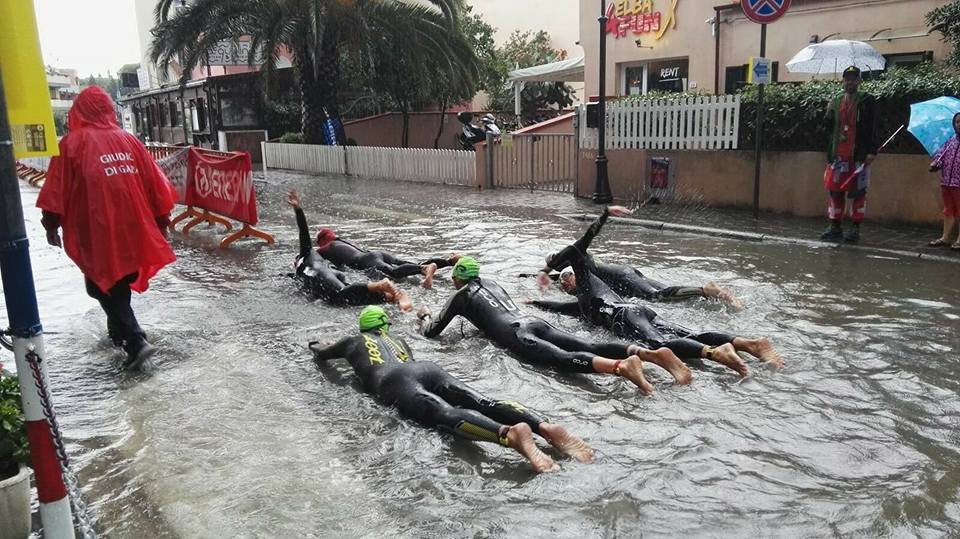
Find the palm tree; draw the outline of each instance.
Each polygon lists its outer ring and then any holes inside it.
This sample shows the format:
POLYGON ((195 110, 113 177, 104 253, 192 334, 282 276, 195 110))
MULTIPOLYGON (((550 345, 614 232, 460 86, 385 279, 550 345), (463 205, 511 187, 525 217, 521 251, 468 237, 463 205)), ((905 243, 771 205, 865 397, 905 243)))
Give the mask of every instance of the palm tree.
MULTIPOLYGON (((337 103, 342 53, 349 51, 372 58, 371 39, 389 39, 398 47, 406 49, 413 56, 440 66, 455 79, 476 82, 478 74, 478 62, 459 29, 458 20, 462 0, 430 0, 426 3, 398 0, 194 0, 187 7, 178 7, 171 17, 171 6, 181 0, 159 0, 155 10, 156 21, 151 56, 165 71, 171 62, 177 62, 182 70, 181 84, 187 82, 194 68, 202 64, 207 51, 218 42, 248 36, 252 43, 247 63, 253 64, 260 52, 266 58, 264 69, 268 72, 274 68, 278 52, 283 46, 291 53, 293 66, 297 71, 302 102, 302 131, 306 143, 322 143, 324 123, 329 119, 339 120, 337 103)), ((336 135, 337 145, 346 142, 341 128, 336 135)))

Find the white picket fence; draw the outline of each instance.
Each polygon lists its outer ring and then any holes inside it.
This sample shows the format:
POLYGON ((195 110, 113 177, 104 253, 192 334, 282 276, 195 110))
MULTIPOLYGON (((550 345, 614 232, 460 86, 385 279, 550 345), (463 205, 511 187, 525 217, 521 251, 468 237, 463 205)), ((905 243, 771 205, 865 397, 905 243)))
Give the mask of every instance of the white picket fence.
POLYGON ((344 147, 316 145, 271 143, 263 143, 264 167, 316 173, 347 174, 354 176, 476 187, 476 153, 468 151, 350 146, 344 147))
POLYGON ((264 168, 271 167, 314 173, 346 174, 346 168, 345 148, 341 146, 333 146, 277 143, 264 143, 263 151, 264 168))
MULTIPOLYGON (((606 105, 606 149, 722 150, 738 148, 740 104, 740 95, 724 95, 720 96, 705 96, 647 101, 629 101, 611 102, 606 105)), ((580 107, 581 147, 591 149, 598 148, 597 128, 586 128, 586 107, 580 107)))

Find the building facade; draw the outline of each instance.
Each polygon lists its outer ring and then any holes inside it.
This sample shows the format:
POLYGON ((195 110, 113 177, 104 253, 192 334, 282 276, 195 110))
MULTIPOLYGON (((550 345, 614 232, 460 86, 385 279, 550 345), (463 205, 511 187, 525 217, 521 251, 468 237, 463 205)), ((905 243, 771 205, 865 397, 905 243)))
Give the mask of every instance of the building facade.
MULTIPOLYGON (((607 12, 609 19, 604 32, 607 47, 606 92, 608 96, 623 96, 654 91, 697 91, 710 94, 733 92, 746 81, 746 66, 751 56, 759 56, 760 26, 746 18, 738 2, 721 0, 607 0, 607 12)), ((809 44, 832 39, 847 39, 867 42, 887 58, 888 65, 917 63, 924 60, 940 61, 949 51, 939 35, 925 27, 925 13, 944 4, 943 0, 793 0, 790 10, 780 20, 768 25, 766 56, 773 61, 774 81, 808 81, 812 76, 789 73, 784 66, 796 53, 809 44)), ((600 0, 580 0, 580 43, 586 53, 585 78, 587 96, 598 93, 600 25, 597 20, 601 12, 600 0)))

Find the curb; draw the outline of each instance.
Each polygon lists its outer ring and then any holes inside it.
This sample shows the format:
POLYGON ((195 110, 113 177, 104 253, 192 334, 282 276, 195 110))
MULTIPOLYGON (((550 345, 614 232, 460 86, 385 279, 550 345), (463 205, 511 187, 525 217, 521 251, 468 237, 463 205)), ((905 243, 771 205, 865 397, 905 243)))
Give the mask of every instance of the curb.
MULTIPOLYGON (((675 232, 753 242, 770 242, 792 244, 815 248, 851 249, 864 252, 891 255, 902 257, 960 264, 960 257, 938 255, 917 251, 902 250, 842 243, 834 243, 802 238, 754 233, 732 230, 641 219, 615 217, 611 217, 607 220, 612 223, 630 226, 636 226, 663 232, 675 232)), ((592 221, 596 219, 597 215, 584 214, 560 215, 565 218, 581 221, 592 221)))

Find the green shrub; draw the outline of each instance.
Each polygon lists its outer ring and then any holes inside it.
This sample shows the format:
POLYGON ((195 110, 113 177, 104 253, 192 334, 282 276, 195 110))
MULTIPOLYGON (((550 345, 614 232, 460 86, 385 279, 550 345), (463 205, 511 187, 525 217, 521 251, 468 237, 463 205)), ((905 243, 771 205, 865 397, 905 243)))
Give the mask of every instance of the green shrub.
POLYGON ((287 132, 282 135, 279 139, 281 143, 298 144, 302 144, 304 140, 302 133, 291 132, 287 132))
POLYGON ((29 449, 23 415, 19 382, 16 376, 9 375, 0 369, 0 480, 17 475, 20 464, 25 464, 29 462, 29 449))
MULTIPOLYGON (((765 91, 764 110, 764 146, 769 150, 825 151, 829 127, 826 123, 826 111, 831 100, 842 91, 840 80, 819 80, 800 83, 784 83, 769 85, 765 91)), ((878 143, 882 143, 902 125, 909 124, 910 104, 941 96, 960 96, 960 77, 956 72, 937 64, 926 63, 911 67, 893 67, 877 79, 864 82, 860 89, 877 99, 875 126, 878 143)), ((741 148, 753 148, 756 125, 756 108, 758 87, 748 86, 741 91, 742 99, 739 143, 741 148)), ((905 130, 883 151, 889 153, 924 153, 923 147, 905 130)))

